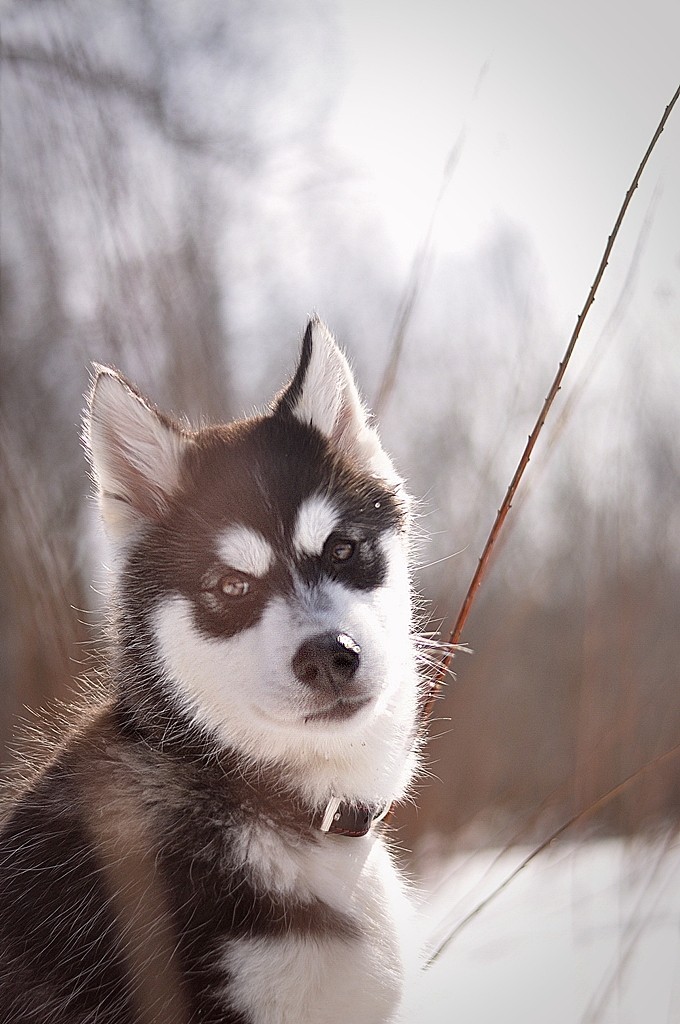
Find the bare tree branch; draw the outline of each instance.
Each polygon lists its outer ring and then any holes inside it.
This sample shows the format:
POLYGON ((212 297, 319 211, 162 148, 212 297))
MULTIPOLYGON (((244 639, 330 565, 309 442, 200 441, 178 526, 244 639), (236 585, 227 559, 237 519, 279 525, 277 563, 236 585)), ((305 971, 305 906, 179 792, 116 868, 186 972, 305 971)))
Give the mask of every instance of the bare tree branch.
POLYGON ((430 693, 426 702, 424 713, 425 720, 448 672, 474 600, 488 567, 492 553, 510 509, 520 482, 529 462, 539 435, 556 396, 561 387, 562 381, 587 315, 594 301, 614 245, 628 208, 643 172, 680 94, 679 86, 666 108, 628 189, 603 253, 599 266, 555 377, 544 402, 489 534, 448 641, 448 647, 438 670, 431 683, 430 693))

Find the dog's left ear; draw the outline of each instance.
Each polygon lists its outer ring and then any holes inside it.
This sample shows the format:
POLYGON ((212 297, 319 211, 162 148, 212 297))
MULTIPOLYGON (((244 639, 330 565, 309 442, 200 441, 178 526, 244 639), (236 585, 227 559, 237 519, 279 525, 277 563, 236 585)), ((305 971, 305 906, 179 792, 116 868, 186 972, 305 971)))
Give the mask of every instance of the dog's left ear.
POLYGON ((303 340, 299 364, 291 382, 275 401, 274 412, 279 415, 292 415, 300 421, 314 427, 342 452, 357 460, 369 471, 392 483, 402 483, 382 445, 376 431, 369 423, 369 416, 361 400, 348 362, 325 325, 317 316, 308 323, 303 340))

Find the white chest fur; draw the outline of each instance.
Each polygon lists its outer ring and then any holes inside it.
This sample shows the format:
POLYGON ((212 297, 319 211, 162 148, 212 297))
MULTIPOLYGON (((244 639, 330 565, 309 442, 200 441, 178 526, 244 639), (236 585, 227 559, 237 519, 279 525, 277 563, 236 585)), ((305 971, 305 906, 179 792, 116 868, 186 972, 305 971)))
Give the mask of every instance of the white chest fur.
POLYGON ((260 1024, 379 1024, 395 1020, 401 997, 404 972, 404 940, 409 931, 411 905, 383 841, 371 834, 361 839, 323 836, 317 845, 297 844, 256 828, 244 840, 244 852, 255 882, 305 901, 315 897, 353 920, 357 937, 302 937, 298 934, 230 940, 223 952, 223 963, 230 976, 228 1002, 260 1024))

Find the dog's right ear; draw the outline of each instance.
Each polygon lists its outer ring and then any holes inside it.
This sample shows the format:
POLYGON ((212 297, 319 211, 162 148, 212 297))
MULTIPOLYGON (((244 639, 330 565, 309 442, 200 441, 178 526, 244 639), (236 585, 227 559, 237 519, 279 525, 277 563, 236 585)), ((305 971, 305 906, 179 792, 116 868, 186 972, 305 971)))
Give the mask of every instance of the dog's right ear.
POLYGON ((370 422, 370 417, 362 402, 348 362, 326 326, 318 317, 314 316, 307 326, 303 340, 299 363, 293 378, 284 390, 276 397, 273 408, 276 415, 284 417, 290 416, 316 429, 339 451, 353 459, 366 470, 397 486, 402 483, 380 441, 377 432, 370 422))
POLYGON ((141 526, 159 519, 167 509, 169 499, 179 482, 180 466, 184 450, 191 441, 190 435, 179 426, 159 412, 118 371, 95 364, 93 381, 84 418, 84 443, 89 454, 103 519, 107 529, 114 540, 123 540, 141 526))

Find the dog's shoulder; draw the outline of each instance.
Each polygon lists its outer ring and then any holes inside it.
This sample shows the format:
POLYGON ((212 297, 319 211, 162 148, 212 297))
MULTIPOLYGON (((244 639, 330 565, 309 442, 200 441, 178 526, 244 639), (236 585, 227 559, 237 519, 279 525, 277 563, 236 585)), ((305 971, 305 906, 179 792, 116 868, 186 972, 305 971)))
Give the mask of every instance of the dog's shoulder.
POLYGON ((40 770, 36 770, 13 801, 0 830, 0 988, 5 1021, 66 1021, 64 993, 81 989, 85 995, 71 1004, 69 1022, 88 1021, 88 998, 83 981, 94 978, 101 992, 108 993, 111 1009, 122 1024, 135 1019, 124 989, 125 967, 111 909, 110 895, 91 824, 104 809, 95 810, 93 789, 97 775, 106 775, 106 763, 111 754, 109 711, 105 708, 84 720, 49 756, 40 770))
POLYGON ((69 998, 69 1021, 88 1021, 87 991, 108 992, 115 1021, 141 1020, 138 1000, 156 998, 201 1011, 206 1019, 260 1018, 273 991, 291 1021, 322 1020, 332 1004, 356 1006, 356 1020, 374 1005, 382 1011, 393 1000, 401 957, 388 905, 396 879, 383 841, 376 834, 357 841, 325 836, 312 829, 273 778, 252 778, 226 761, 168 755, 131 729, 121 708, 109 703, 71 735, 18 799, 0 834, 0 984, 18 1019, 32 1020, 46 991, 57 1009, 67 1005, 66 994, 82 990, 83 1000, 69 998))

